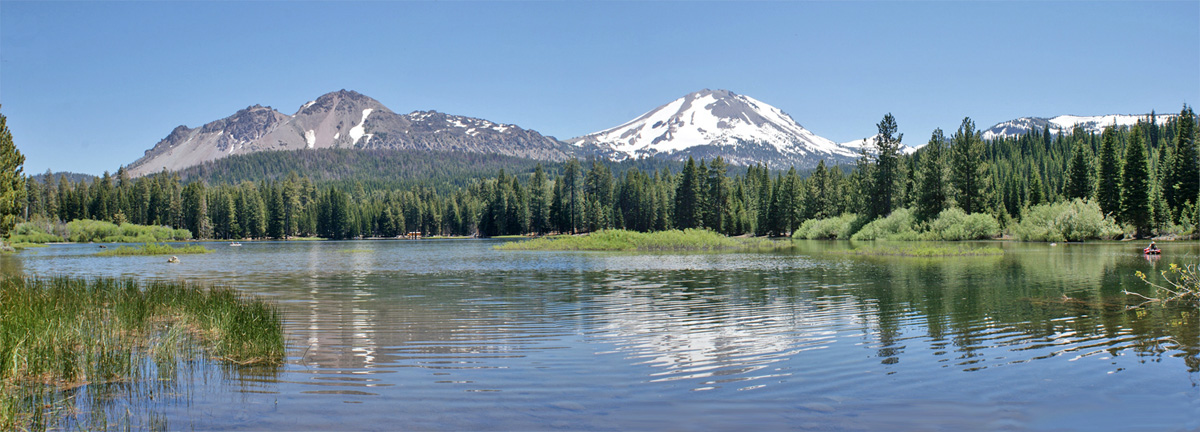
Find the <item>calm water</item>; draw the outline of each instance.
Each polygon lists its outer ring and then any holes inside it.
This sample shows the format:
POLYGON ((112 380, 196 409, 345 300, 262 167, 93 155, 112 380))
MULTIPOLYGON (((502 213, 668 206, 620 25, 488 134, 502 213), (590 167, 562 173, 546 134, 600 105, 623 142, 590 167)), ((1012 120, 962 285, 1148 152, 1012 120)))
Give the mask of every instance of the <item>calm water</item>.
POLYGON ((778 253, 674 254, 499 252, 490 240, 330 242, 248 243, 238 249, 211 242, 214 254, 182 257, 183 264, 169 265, 160 257, 95 257, 96 246, 67 244, 0 258, 0 269, 10 273, 200 280, 228 285, 272 299, 282 305, 289 342, 288 363, 277 371, 234 371, 202 363, 179 375, 173 396, 121 402, 113 412, 132 412, 132 426, 184 429, 548 430, 697 430, 816 429, 841 430, 1200 430, 1200 319, 1197 312, 1164 307, 1127 312, 1122 288, 1150 292, 1132 273, 1200 260, 1197 244, 1165 244, 1162 260, 1146 260, 1134 244, 1003 244, 1005 256, 935 260, 844 256, 832 253, 850 246, 844 243, 800 243, 797 251, 778 253))

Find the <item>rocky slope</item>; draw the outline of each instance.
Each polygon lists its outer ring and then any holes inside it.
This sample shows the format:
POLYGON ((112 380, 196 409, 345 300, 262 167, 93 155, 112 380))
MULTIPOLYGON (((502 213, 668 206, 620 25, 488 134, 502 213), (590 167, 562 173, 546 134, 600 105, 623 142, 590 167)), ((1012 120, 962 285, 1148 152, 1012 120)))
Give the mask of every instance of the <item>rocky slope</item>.
POLYGON ((536 159, 560 161, 576 155, 577 149, 550 137, 512 125, 495 123, 487 120, 428 111, 419 111, 402 115, 393 112, 376 100, 353 91, 342 90, 324 95, 301 106, 295 114, 288 116, 271 108, 257 105, 241 110, 230 116, 196 128, 178 127, 127 168, 131 176, 140 176, 165 169, 178 170, 228 156, 262 151, 325 148, 414 149, 491 153, 536 159))

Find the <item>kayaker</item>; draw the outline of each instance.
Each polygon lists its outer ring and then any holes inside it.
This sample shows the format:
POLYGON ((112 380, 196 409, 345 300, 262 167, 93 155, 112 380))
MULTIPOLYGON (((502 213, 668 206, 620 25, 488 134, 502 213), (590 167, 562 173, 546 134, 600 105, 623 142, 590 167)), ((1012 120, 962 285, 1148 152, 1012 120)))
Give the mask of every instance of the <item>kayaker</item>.
POLYGON ((1147 249, 1147 251, 1157 251, 1159 250, 1154 241, 1152 241, 1147 249))

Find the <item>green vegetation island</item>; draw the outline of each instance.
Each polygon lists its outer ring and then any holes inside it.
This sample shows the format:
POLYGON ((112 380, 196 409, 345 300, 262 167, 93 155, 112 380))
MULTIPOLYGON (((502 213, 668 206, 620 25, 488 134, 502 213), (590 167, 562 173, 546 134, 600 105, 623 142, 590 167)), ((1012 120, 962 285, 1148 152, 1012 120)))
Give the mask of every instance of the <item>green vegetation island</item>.
POLYGON ((104 250, 96 254, 99 256, 141 256, 164 255, 187 254, 204 254, 212 252, 212 250, 199 245, 175 246, 164 244, 157 244, 148 243, 135 247, 122 245, 115 248, 104 250))
POLYGON ((533 240, 509 242, 494 246, 497 250, 556 251, 700 251, 773 250, 791 248, 790 242, 776 241, 760 237, 744 238, 729 237, 709 230, 693 229, 673 230, 644 233, 626 230, 603 230, 583 235, 568 235, 538 238, 533 240))
POLYGON ((994 246, 980 247, 970 247, 960 244, 954 245, 909 243, 905 244, 877 244, 857 247, 845 250, 830 252, 836 254, 870 256, 891 256, 925 258, 986 256, 999 256, 1004 254, 1003 249, 994 246))

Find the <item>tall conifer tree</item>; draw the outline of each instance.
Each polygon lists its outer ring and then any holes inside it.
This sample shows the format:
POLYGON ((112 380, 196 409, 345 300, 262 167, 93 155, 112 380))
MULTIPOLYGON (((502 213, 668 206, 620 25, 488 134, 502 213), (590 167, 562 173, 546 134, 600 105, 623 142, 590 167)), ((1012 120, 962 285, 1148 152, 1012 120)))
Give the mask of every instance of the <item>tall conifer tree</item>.
POLYGON ((934 131, 929 141, 919 156, 920 164, 918 179, 915 217, 920 221, 929 221, 936 217, 944 208, 946 200, 945 168, 943 152, 947 142, 940 127, 934 131))
POLYGON ((1131 134, 1130 141, 1126 148, 1125 159, 1121 188, 1121 212, 1125 222, 1134 225, 1137 237, 1149 236, 1153 217, 1150 199, 1150 173, 1146 149, 1140 128, 1135 126, 1131 134))
POLYGON ((982 212, 985 208, 986 203, 985 188, 988 183, 988 167, 985 157, 985 148, 979 133, 975 129, 973 121, 968 117, 963 120, 958 129, 952 137, 951 156, 951 181, 953 185, 958 206, 968 213, 982 212))
POLYGON ((1179 214, 1186 202, 1190 202, 1194 205, 1200 190, 1200 159, 1195 142, 1195 115, 1190 107, 1186 105, 1181 111, 1177 121, 1177 129, 1175 137, 1173 173, 1173 183, 1163 186, 1172 189, 1171 196, 1174 202, 1169 202, 1173 209, 1172 214, 1176 221, 1180 220, 1179 214))
POLYGON ((1080 199, 1091 198, 1093 182, 1091 176, 1092 170, 1089 144, 1085 141, 1086 135, 1078 126, 1073 134, 1074 139, 1072 157, 1069 161, 1066 186, 1064 193, 1068 199, 1080 199))
POLYGON ((544 234, 550 231, 550 195, 549 184, 542 166, 539 162, 536 167, 529 187, 530 191, 530 200, 529 204, 530 214, 530 231, 539 234, 544 234))
POLYGON ((895 206, 895 193, 897 181, 899 177, 899 150, 903 134, 897 134, 898 127, 894 117, 888 112, 877 126, 877 134, 874 139, 876 153, 874 157, 875 165, 872 171, 872 180, 873 190, 870 196, 870 203, 869 210, 872 218, 887 216, 895 206))
POLYGON ((0 113, 0 238, 7 238, 9 231, 14 227, 26 204, 26 179, 23 173, 24 157, 16 147, 11 133, 6 124, 6 117, 0 113))
POLYGON ((1115 214, 1120 211, 1120 194, 1121 171, 1120 158, 1117 154, 1117 145, 1114 127, 1110 126, 1105 128, 1102 134, 1102 144, 1099 158, 1098 179, 1096 190, 1096 200, 1102 211, 1106 214, 1115 214))

